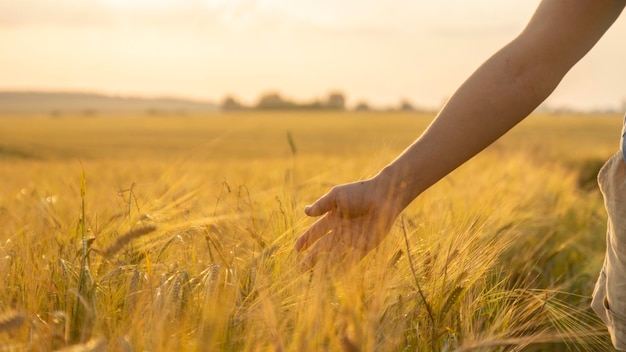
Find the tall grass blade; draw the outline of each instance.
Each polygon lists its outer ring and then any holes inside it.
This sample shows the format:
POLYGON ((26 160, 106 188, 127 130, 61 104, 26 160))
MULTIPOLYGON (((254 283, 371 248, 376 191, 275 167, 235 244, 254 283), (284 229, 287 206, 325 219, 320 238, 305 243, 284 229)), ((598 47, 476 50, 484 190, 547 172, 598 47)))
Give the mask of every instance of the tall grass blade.
POLYGON ((292 134, 291 131, 287 131, 287 138, 290 148, 292 154, 294 157, 297 153, 297 150, 295 142, 292 134))
POLYGON ((79 284, 74 311, 72 312, 70 334, 70 342, 86 342, 91 336, 96 316, 95 303, 95 287, 89 270, 87 266, 83 266, 80 273, 79 280, 79 284))
POLYGON ((402 224, 403 235, 407 252, 407 256, 412 274, 419 294, 424 304, 428 314, 431 324, 435 325, 435 320, 432 308, 428 302, 419 282, 419 280, 415 268, 411 254, 407 231, 406 232, 405 219, 402 215, 402 220, 401 224, 402 224))

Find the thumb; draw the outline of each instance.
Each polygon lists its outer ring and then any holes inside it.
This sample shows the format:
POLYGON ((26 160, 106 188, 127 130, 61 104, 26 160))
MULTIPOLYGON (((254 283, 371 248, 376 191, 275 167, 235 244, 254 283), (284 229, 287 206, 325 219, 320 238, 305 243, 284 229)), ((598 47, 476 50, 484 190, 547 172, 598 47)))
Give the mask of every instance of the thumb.
POLYGON ((320 216, 336 208, 336 190, 332 188, 332 190, 320 198, 311 205, 307 205, 304 210, 308 216, 320 216))

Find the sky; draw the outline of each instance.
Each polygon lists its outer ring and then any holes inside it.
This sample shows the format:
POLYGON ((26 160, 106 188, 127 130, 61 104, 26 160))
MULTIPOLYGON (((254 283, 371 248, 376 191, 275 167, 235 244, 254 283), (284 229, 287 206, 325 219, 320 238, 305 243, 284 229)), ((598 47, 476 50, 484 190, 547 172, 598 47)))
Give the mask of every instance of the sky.
MULTIPOLYGON (((0 0, 0 90, 45 91, 84 91, 116 95, 181 97, 219 102, 229 94, 248 104, 254 104, 263 93, 276 92, 287 98, 303 102, 325 97, 330 91, 342 91, 351 105, 365 100, 375 106, 397 105, 403 98, 418 106, 438 108, 481 63, 520 32, 538 4, 539 0, 458 0, 436 1, 403 0, 8 0, 0 0)), ((547 102, 550 106, 583 109, 624 108, 626 100, 626 15, 623 15, 594 49, 571 71, 547 102)))

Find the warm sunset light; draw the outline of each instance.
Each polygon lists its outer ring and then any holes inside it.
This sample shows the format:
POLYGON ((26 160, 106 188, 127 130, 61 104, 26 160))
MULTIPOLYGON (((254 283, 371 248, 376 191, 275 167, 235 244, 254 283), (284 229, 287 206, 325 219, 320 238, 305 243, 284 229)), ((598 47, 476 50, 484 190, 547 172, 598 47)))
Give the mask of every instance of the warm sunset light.
POLYGON ((626 351, 626 121, 626 0, 0 0, 0 351, 148 351, 152 352, 357 351, 626 351))
POLYGON ((179 1, 169 0, 96 0, 106 5, 110 5, 122 8, 123 7, 143 7, 147 8, 151 7, 168 6, 176 6, 177 3, 181 3, 179 1))
MULTIPOLYGON (((397 103, 402 98, 424 106, 437 107, 486 58, 520 32, 538 3, 519 0, 504 3, 496 0, 431 2, 338 1, 240 0, 135 0, 57 1, 30 0, 4 2, 0 7, 0 90, 85 90, 112 94, 169 95, 218 101, 230 93, 247 102, 253 102, 265 91, 278 91, 295 99, 307 100, 322 96, 334 89, 346 92, 350 103, 365 100, 381 105, 397 103)), ((610 30, 592 53, 574 68, 548 102, 553 105, 592 108, 606 107, 619 108, 626 96, 622 78, 626 76, 626 50, 622 45, 626 28, 623 18, 610 30)))

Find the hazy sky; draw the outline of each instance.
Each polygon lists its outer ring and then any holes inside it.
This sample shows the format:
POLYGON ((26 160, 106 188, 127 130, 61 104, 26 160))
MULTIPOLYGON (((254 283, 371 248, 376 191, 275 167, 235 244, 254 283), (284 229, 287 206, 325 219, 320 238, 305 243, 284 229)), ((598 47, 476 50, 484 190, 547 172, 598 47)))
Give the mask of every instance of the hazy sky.
MULTIPOLYGON (((374 104, 396 104, 402 97, 422 106, 439 106, 481 62, 519 33, 539 2, 535 0, 458 0, 436 1, 410 0, 31 0, 0 0, 0 89, 86 91, 125 95, 167 95, 220 101, 226 94, 233 94, 247 103, 254 103, 262 92, 277 91, 290 98, 304 100, 325 96, 331 90, 344 91, 352 104, 362 99, 374 104)), ((624 14, 592 52, 572 70, 549 101, 552 105, 588 108, 605 106, 620 107, 626 98, 626 17, 624 14)))

